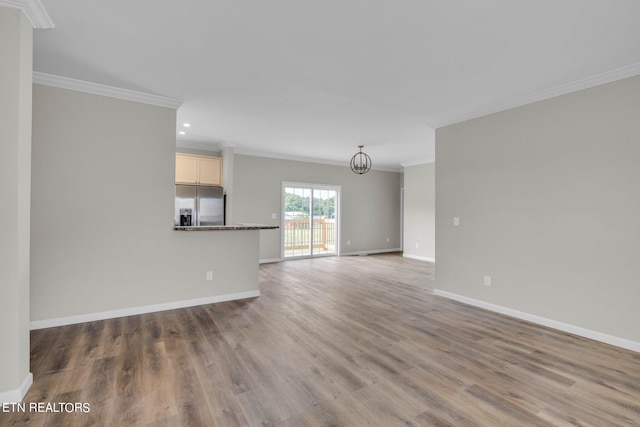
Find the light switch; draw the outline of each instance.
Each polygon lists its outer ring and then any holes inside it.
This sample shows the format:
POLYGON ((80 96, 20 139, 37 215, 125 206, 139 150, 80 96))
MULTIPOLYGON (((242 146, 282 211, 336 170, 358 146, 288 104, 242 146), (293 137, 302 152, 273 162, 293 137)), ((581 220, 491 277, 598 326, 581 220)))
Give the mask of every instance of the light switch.
POLYGON ((459 226, 460 224, 460 218, 458 217, 453 217, 453 225, 455 226, 459 226))

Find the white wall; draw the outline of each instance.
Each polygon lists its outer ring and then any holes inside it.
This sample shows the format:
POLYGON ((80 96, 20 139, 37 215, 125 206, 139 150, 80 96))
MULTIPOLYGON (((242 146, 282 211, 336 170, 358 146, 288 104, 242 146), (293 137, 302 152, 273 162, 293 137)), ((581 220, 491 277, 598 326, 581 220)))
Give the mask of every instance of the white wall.
POLYGON ((636 343, 640 343, 640 281, 640 220, 640 77, 634 77, 439 129, 436 138, 436 223, 437 289, 636 343), (492 276, 493 286, 483 286, 484 275, 492 276), (460 216, 460 227, 452 226, 453 216, 460 216))
MULTIPOLYGON (((372 170, 364 175, 356 175, 347 167, 242 155, 236 155, 234 161, 234 197, 233 202, 234 222, 239 223, 248 222, 281 225, 282 181, 338 185, 342 185, 341 226, 341 253, 349 253, 398 249, 400 244, 400 199, 401 173, 372 170), (271 213, 277 213, 277 219, 272 219, 271 213)), ((262 230, 261 234, 260 249, 260 258, 264 260, 279 259, 281 255, 281 230, 262 230)))
POLYGON ((32 268, 31 320, 41 324, 47 320, 141 307, 254 291, 258 290, 258 231, 181 232, 173 230, 176 110, 34 84, 33 143, 32 268), (206 281, 206 271, 214 271, 214 281, 206 281))
POLYGON ((20 10, 0 7, 0 202, 0 402, 15 402, 21 400, 31 381, 29 370, 29 239, 31 143, 32 27, 20 10))
POLYGON ((406 257, 435 262, 435 163, 404 167, 404 218, 403 255, 406 257))

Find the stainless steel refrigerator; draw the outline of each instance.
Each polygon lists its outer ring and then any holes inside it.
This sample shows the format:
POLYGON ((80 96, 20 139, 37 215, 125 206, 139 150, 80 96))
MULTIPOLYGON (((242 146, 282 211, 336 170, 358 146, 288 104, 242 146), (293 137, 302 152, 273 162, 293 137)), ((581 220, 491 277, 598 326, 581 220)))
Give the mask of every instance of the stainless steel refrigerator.
POLYGON ((225 225, 225 201, 223 188, 216 186, 206 186, 176 185, 175 210, 174 225, 181 226, 181 209, 183 214, 191 210, 191 226, 202 226, 225 225))

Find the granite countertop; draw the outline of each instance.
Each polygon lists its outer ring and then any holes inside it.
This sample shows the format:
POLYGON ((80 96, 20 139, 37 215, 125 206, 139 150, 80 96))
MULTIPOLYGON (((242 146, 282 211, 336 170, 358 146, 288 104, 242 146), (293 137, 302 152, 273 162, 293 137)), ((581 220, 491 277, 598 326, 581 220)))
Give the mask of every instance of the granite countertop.
POLYGON ((209 226, 174 226, 174 230, 183 231, 214 231, 237 230, 252 230, 273 229, 277 229, 280 227, 278 226, 262 224, 246 223, 242 223, 240 224, 231 225, 209 226))

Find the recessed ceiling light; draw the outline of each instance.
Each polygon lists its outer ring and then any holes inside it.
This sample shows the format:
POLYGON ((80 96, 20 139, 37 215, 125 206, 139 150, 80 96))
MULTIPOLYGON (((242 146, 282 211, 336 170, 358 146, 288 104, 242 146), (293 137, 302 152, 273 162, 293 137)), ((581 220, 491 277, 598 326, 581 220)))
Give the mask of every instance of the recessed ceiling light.
POLYGON ((192 125, 189 123, 184 123, 183 126, 187 128, 188 128, 192 125))
POLYGON ((182 135, 186 135, 186 132, 182 131, 179 131, 179 134, 182 135))

